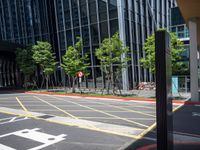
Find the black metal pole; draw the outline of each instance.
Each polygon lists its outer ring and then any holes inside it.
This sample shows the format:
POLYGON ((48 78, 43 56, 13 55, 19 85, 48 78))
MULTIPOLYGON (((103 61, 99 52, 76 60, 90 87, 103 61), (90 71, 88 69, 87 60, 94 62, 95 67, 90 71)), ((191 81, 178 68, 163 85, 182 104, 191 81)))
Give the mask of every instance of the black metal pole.
POLYGON ((156 100, 157 98, 156 104, 157 124, 157 149, 160 150, 173 150, 173 125, 172 110, 172 106, 171 85, 171 62, 170 41, 170 36, 168 32, 164 31, 157 31, 155 35, 155 48, 156 72, 156 100))

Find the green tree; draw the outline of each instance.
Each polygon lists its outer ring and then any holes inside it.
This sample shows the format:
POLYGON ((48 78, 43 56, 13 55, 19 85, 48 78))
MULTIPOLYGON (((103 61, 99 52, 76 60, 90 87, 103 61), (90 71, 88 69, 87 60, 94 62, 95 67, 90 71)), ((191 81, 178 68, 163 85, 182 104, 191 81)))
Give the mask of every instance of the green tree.
POLYGON ((80 38, 78 38, 78 40, 74 46, 69 46, 67 49, 65 54, 62 58, 63 64, 62 62, 61 66, 67 75, 72 78, 72 92, 75 93, 75 82, 77 78, 77 73, 80 71, 82 71, 86 77, 88 75, 87 72, 87 68, 89 65, 90 64, 85 62, 87 62, 87 58, 88 56, 86 54, 84 55, 81 54, 82 46, 82 39, 80 38))
POLYGON ((17 48, 16 53, 16 62, 20 70, 24 75, 24 82, 25 88, 27 88, 26 83, 30 81, 31 74, 32 75, 33 75, 36 69, 36 65, 32 57, 33 53, 32 52, 31 47, 26 47, 28 48, 17 48))
MULTIPOLYGON (((176 33, 170 33, 171 39, 171 44, 170 42, 171 49, 172 69, 172 73, 175 73, 181 69, 186 69, 181 67, 183 67, 183 63, 179 60, 181 60, 181 55, 184 51, 184 46, 183 42, 180 41, 175 34, 176 33)), ((144 68, 151 70, 149 71, 154 74, 155 72, 155 34, 153 34, 147 38, 145 44, 144 43, 145 58, 141 58, 140 60, 141 64, 144 68)), ((159 29, 162 30, 166 30, 164 29, 159 29)))
POLYGON ((33 56, 34 61, 40 66, 40 70, 41 69, 46 80, 46 88, 48 91, 49 76, 55 71, 55 67, 57 63, 55 60, 55 57, 53 52, 52 51, 52 47, 50 43, 46 42, 38 41, 37 44, 32 46, 33 56))
POLYGON ((105 38, 101 44, 99 48, 96 49, 96 53, 95 53, 97 57, 100 61, 101 67, 101 69, 105 74, 108 80, 107 93, 109 94, 110 85, 111 83, 112 87, 113 94, 115 94, 114 90, 115 86, 115 79, 117 78, 113 78, 119 76, 120 73, 121 75, 121 71, 122 69, 127 67, 127 63, 129 59, 127 56, 127 54, 129 50, 129 48, 124 46, 122 42, 119 37, 119 33, 115 33, 109 40, 109 38, 105 38), (115 66, 116 70, 117 71, 113 71, 113 66, 115 66), (122 59, 122 55, 126 56, 122 59))

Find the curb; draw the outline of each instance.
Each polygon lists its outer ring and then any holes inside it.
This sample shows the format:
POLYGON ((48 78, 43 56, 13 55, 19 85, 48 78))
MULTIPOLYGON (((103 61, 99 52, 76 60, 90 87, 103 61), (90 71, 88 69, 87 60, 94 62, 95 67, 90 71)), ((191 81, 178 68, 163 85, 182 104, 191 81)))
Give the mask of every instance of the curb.
MULTIPOLYGON (((77 96, 85 98, 85 97, 96 98, 107 98, 115 100, 131 101, 147 102, 154 103, 156 103, 156 100, 152 99, 144 98, 127 98, 112 96, 91 96, 87 95, 75 94, 61 94, 50 92, 25 92, 23 93, 32 94, 41 94, 48 95, 63 96, 77 96)), ((200 104, 200 102, 191 102, 187 100, 173 100, 173 104, 182 104, 189 105, 200 104)))

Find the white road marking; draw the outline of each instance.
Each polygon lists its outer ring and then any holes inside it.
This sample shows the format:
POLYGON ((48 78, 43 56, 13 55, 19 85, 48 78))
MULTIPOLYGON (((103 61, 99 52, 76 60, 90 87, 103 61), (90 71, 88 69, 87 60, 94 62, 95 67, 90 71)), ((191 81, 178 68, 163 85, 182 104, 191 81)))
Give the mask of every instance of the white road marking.
POLYGON ((9 122, 13 122, 17 117, 13 117, 9 122))
POLYGON ((6 146, 2 144, 0 144, 0 150, 17 150, 15 149, 14 149, 10 147, 6 146))
POLYGON ((7 117, 9 118, 4 118, 0 119, 0 122, 5 120, 9 120, 13 118, 14 117, 7 117))
POLYGON ((192 116, 196 116, 200 117, 200 113, 196 112, 192 112, 192 116))
MULTIPOLYGON (((57 136, 52 135, 40 132, 37 130, 41 130, 39 128, 36 128, 32 129, 26 129, 10 133, 6 134, 0 136, 0 138, 6 137, 12 135, 18 136, 24 138, 28 139, 42 143, 42 145, 37 146, 33 148, 27 149, 30 150, 39 150, 46 147, 59 142, 63 141, 67 135, 63 134, 61 134, 57 136)), ((0 146, 4 147, 3 148, 3 150, 16 150, 12 148, 5 145, 3 145, 1 144, 0 146)))
MULTIPOLYGON (((0 120, 0 125, 10 123, 21 121, 29 119, 28 117, 8 117, 10 118, 5 118, 0 120)), ((1 150, 1 149, 0 148, 0 150, 1 150)))

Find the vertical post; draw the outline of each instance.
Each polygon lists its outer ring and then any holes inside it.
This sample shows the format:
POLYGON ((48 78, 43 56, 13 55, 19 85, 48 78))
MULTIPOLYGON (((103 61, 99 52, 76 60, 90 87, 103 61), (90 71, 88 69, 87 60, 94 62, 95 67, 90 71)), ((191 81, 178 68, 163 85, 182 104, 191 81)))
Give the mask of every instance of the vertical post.
MULTIPOLYGON (((119 21, 118 20, 119 25, 118 23, 119 27, 119 34, 120 38, 122 41, 125 47, 126 45, 126 38, 125 23, 124 24, 125 19, 124 17, 125 1, 123 0, 117 0, 118 13, 118 17, 119 21)), ((128 67, 124 68, 122 70, 122 82, 123 90, 128 90, 129 88, 129 84, 128 71, 128 67)), ((121 59, 122 60, 124 60, 126 56, 124 55, 126 54, 122 54, 121 59)))
POLYGON ((197 26, 195 22, 191 21, 189 21, 190 40, 190 83, 191 91, 190 89, 191 93, 191 101, 199 101, 198 84, 198 69, 197 52, 197 26))
POLYGON ((171 63, 170 42, 170 36, 168 32, 164 31, 157 31, 155 35, 155 49, 156 51, 155 55, 156 65, 156 96, 157 102, 156 100, 157 131, 157 149, 160 150, 173 150, 173 127, 172 112, 172 108, 171 87, 171 63))

